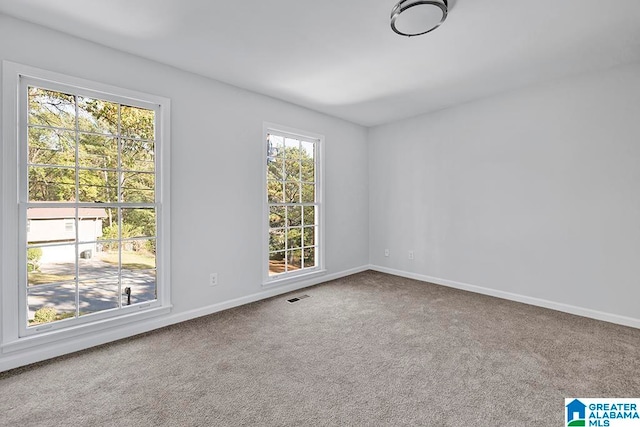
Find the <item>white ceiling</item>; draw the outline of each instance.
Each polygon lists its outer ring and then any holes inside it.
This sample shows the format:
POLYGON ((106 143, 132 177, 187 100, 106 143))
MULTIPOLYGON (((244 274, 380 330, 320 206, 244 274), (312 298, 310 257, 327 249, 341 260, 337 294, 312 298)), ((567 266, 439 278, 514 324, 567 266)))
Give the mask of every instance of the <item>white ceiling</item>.
POLYGON ((397 36, 389 27, 389 13, 397 0, 237 0, 227 1, 205 0, 0 0, 0 12, 65 32, 82 38, 345 119, 367 127, 440 109, 525 85, 627 63, 640 62, 640 0, 452 0, 448 19, 440 28, 429 34, 412 38, 397 36))

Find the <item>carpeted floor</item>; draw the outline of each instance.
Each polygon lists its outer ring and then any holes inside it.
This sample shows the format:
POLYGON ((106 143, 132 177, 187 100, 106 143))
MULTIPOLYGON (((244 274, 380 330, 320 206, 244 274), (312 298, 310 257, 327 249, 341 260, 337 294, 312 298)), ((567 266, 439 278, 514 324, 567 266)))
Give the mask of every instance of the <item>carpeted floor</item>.
POLYGON ((329 426, 336 425, 369 426, 563 425, 564 397, 640 397, 640 330, 369 271, 290 294, 233 309, 118 342, 0 374, 0 426, 329 426), (304 293, 311 296, 291 305, 284 300, 304 293))

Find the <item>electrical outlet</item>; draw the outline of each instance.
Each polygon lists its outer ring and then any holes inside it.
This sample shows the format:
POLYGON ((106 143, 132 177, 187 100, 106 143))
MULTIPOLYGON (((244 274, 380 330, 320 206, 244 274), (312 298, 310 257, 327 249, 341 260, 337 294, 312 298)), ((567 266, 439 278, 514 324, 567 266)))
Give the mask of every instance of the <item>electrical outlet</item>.
POLYGON ((411 260, 415 259, 414 258, 414 251, 409 251, 408 254, 408 258, 411 260))
POLYGON ((384 255, 385 257, 389 257, 390 253, 389 249, 385 249, 384 251, 384 255))
POLYGON ((210 273, 209 287, 210 286, 214 286, 218 285, 218 273, 210 273))

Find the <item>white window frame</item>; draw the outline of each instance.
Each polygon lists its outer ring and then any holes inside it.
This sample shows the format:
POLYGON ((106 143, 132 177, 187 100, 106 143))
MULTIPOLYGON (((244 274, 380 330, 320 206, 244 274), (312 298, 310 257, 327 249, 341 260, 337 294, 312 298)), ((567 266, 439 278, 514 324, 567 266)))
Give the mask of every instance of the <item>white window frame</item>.
POLYGON ((83 335, 118 326, 124 326, 149 318, 169 313, 171 309, 170 292, 170 158, 170 99, 95 82, 3 60, 2 139, 2 166, 0 194, 2 199, 1 222, 1 241, 2 271, 0 292, 2 312, 0 350, 6 353, 83 335), (106 313, 96 313, 68 322, 53 322, 37 328, 27 328, 26 317, 22 319, 26 309, 26 268, 20 268, 26 265, 26 212, 27 192, 25 182, 19 175, 26 170, 26 96, 20 87, 28 84, 64 92, 77 94, 154 110, 156 114, 156 198, 155 203, 157 220, 156 262, 157 274, 156 279, 157 299, 149 304, 139 304, 106 313))
POLYGON ((262 258, 263 272, 263 287, 282 285, 314 277, 326 273, 325 262, 325 227, 324 220, 325 216, 324 201, 324 153, 325 139, 324 135, 274 123, 265 122, 263 126, 262 139, 262 165, 263 223, 263 254, 262 258), (267 160, 268 156, 266 139, 268 134, 272 133, 302 140, 315 141, 315 195, 317 208, 316 215, 316 258, 317 262, 315 267, 303 269, 271 276, 269 274, 269 205, 267 189, 267 160))

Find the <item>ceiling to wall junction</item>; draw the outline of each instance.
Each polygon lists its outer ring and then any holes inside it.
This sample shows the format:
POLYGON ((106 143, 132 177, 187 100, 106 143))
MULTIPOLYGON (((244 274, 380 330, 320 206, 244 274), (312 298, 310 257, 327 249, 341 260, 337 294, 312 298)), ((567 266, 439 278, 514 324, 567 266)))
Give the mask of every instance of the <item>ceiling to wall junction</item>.
POLYGON ((525 1, 501 0, 452 0, 448 19, 439 29, 426 35, 411 38, 401 37, 389 28, 389 13, 397 0, 312 1, 308 0, 248 0, 228 2, 200 0, 113 0, 106 2, 79 0, 0 0, 0 12, 98 43, 283 100, 366 126, 372 126, 444 108, 531 84, 640 61, 640 0, 619 0, 613 3, 593 0, 547 0, 525 1))

